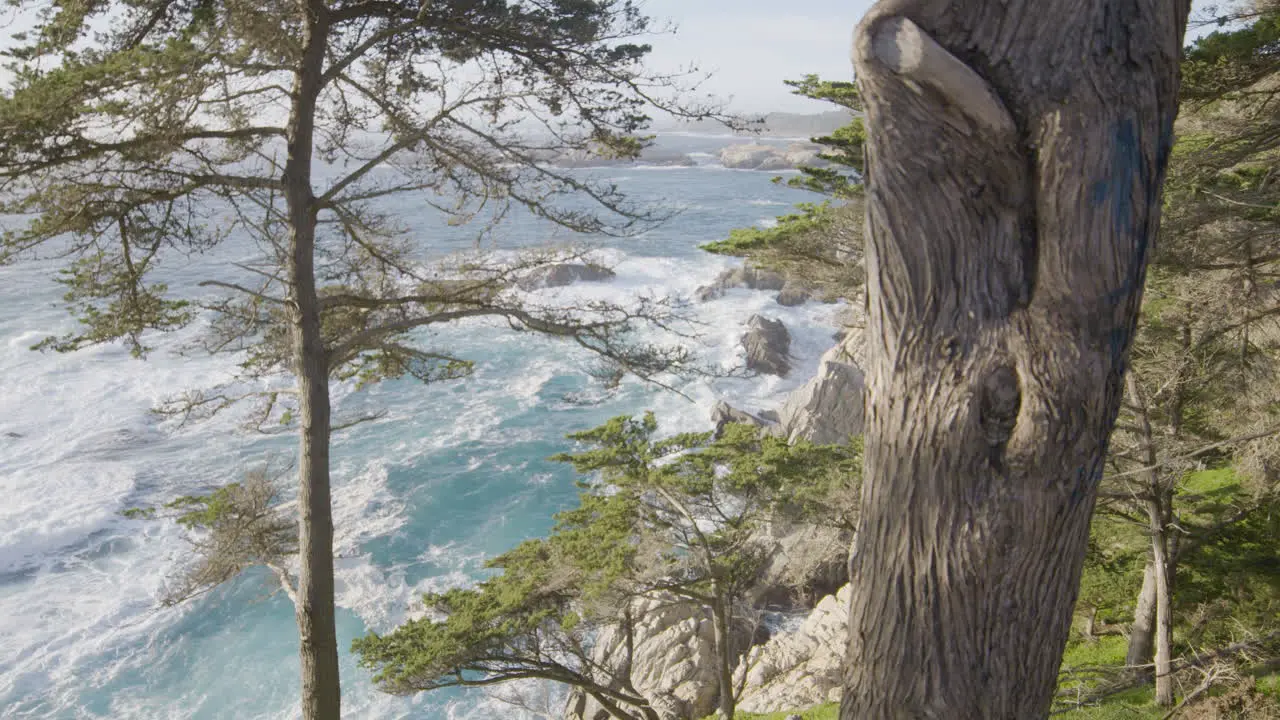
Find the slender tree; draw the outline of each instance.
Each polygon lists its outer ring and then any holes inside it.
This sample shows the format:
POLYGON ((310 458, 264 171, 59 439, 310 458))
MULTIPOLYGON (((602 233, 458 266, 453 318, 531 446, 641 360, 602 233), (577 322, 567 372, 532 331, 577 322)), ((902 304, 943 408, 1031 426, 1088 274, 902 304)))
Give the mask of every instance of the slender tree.
POLYGON ((471 365, 443 349, 422 347, 413 330, 468 317, 498 316, 514 326, 569 338, 645 375, 667 368, 681 355, 621 348, 626 329, 655 306, 636 311, 597 305, 574 312, 523 305, 510 292, 513 279, 550 258, 502 264, 483 256, 431 272, 422 252, 378 202, 406 192, 458 222, 515 206, 575 231, 624 233, 660 218, 628 203, 616 188, 542 163, 548 151, 633 156, 642 148, 647 109, 656 106, 693 117, 705 112, 673 103, 676 77, 648 74, 643 65, 650 22, 630 0, 309 0, 217 3, 162 0, 75 2, 16 0, 17 11, 33 25, 4 48, 12 79, 0 97, 0 212, 27 216, 29 224, 4 235, 0 259, 12 261, 31 255, 64 256, 68 303, 83 323, 81 331, 42 344, 61 351, 121 339, 144 355, 148 332, 179 328, 210 312, 209 350, 241 353, 242 382, 178 399, 169 409, 189 419, 253 399, 260 423, 289 420, 298 428, 299 565, 295 591, 301 650, 303 716, 309 720, 340 716, 338 656, 334 625, 330 433, 362 418, 333 418, 329 383, 353 378, 365 382, 407 375, 430 381, 465 376, 471 365), (256 242, 258 258, 200 284, 227 296, 193 305, 191 287, 178 297, 153 279, 156 266, 174 254, 211 249, 231 236, 256 242), (293 377, 293 388, 261 381, 275 375, 293 377))
POLYGON ((990 1, 884 0, 867 13, 855 36, 853 53, 867 124, 868 313, 866 478, 851 565, 854 587, 841 718, 1033 718, 1047 716, 1067 638, 1108 440, 1121 400, 1149 252, 1159 225, 1161 188, 1177 110, 1178 60, 1189 3, 1180 0, 990 1))

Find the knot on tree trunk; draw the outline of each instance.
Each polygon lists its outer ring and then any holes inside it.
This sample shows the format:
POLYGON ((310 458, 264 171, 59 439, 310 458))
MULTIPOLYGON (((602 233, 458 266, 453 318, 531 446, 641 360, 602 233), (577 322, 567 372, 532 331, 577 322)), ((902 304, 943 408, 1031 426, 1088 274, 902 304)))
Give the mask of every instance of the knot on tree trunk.
POLYGON ((992 468, 998 472, 1003 471, 1005 450, 1016 424, 1021 404, 1021 393, 1019 376, 1013 366, 1001 365, 988 373, 981 382, 979 405, 979 422, 988 445, 989 461, 992 468))

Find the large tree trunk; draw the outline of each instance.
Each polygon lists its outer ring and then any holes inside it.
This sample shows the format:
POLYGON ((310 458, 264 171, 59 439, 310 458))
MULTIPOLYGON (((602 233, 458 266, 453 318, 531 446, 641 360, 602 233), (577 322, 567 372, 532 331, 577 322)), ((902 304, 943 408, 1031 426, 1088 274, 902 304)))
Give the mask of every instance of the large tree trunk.
POLYGON ((890 718, 1015 719, 1046 717, 1071 621, 1102 462, 1119 403, 1150 247, 1156 234, 1164 169, 1173 138, 1179 49, 1189 3, 1184 0, 882 0, 857 29, 854 57, 867 110, 868 354, 864 492, 851 569, 856 590, 851 606, 842 720, 890 718))
POLYGON ((296 613, 300 637, 302 715, 305 720, 337 720, 340 716, 340 689, 334 603, 333 530, 329 469, 330 413, 327 352, 322 335, 314 269, 316 210, 311 184, 314 119, 328 35, 326 11, 322 0, 311 0, 304 7, 303 54, 295 76, 291 114, 288 129, 288 154, 284 177, 289 226, 289 272, 294 372, 298 382, 300 423, 299 494, 299 549, 300 561, 296 613))

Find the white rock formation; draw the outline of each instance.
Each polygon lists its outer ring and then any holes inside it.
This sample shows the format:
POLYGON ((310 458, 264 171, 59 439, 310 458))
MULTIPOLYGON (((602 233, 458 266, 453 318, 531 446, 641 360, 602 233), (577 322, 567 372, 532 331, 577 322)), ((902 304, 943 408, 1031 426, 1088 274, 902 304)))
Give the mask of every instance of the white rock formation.
POLYGON ((719 154, 721 163, 725 168, 773 171, 791 169, 802 165, 825 166, 829 164, 818 157, 819 146, 809 143, 793 143, 785 147, 756 143, 741 143, 724 147, 719 154))
POLYGON ((795 632, 780 634, 763 645, 752 648, 735 672, 735 682, 741 682, 745 673, 745 686, 737 708, 743 712, 763 713, 802 709, 818 704, 839 700, 841 692, 841 666, 846 644, 850 585, 845 585, 837 594, 823 599, 795 632))
POLYGON ((849 334, 822 357, 817 374, 806 383, 787 397, 780 411, 780 431, 793 442, 799 438, 820 444, 847 443, 852 436, 861 435, 864 419, 865 374, 854 360, 854 352, 860 352, 861 333, 855 332, 849 334))
MULTIPOLYGON (((635 689, 650 701, 664 720, 681 720, 685 718, 701 718, 714 713, 718 689, 714 645, 714 630, 711 620, 701 608, 685 603, 674 604, 668 599, 664 601, 653 600, 637 606, 634 611, 641 619, 635 630, 635 654, 631 676, 635 689)), ((601 634, 593 654, 596 662, 609 665, 623 658, 624 634, 608 628, 601 634)), ((591 699, 575 692, 570 694, 565 713, 567 720, 595 720, 608 717, 608 713, 591 699)))
POLYGON ((719 155, 721 163, 724 167, 734 169, 757 169, 768 159, 778 154, 778 148, 767 145, 752 143, 746 143, 727 146, 720 151, 719 155))

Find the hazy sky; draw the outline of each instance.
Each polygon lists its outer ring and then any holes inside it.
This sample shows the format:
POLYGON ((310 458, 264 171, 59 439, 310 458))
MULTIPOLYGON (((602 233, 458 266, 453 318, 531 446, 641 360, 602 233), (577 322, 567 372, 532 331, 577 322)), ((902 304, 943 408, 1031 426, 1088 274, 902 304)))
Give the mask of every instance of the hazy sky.
MULTIPOLYGON (((792 96, 781 82, 814 72, 830 79, 851 79, 852 73, 849 52, 852 29, 874 0, 645 0, 644 7, 649 16, 673 21, 678 27, 677 34, 654 39, 653 66, 667 68, 694 61, 703 70, 715 71, 715 77, 703 87, 722 97, 732 96, 734 108, 741 111, 770 111, 819 112, 832 108, 827 104, 792 96)), ((1212 4, 1225 5, 1224 0, 1193 0, 1193 15, 1212 4)))
MULTIPOLYGON (((646 13, 656 20, 677 25, 677 33, 651 38, 655 49, 649 63, 656 69, 670 70, 693 63, 704 71, 714 71, 714 76, 702 89, 723 98, 732 98, 732 109, 749 112, 777 110, 797 112, 819 112, 831 109, 829 104, 793 96, 782 82, 814 72, 828 79, 852 79, 849 51, 853 27, 875 0, 641 0, 646 13)), ((0 7, 0 46, 8 45, 8 35, 16 30, 16 10, 0 7)), ((1193 18, 1212 5, 1230 5, 1241 0, 1193 0, 1193 18)), ((8 75, 0 70, 0 81, 8 82, 8 75)))

